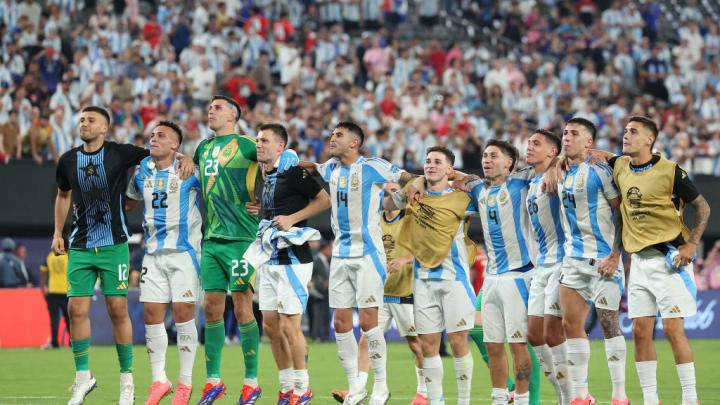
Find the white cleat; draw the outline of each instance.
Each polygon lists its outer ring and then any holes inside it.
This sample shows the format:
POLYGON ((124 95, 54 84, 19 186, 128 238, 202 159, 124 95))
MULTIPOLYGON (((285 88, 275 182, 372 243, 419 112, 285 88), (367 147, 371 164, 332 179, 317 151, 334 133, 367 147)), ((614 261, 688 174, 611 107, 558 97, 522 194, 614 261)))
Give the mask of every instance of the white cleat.
POLYGON ((86 396, 91 392, 97 387, 97 382, 95 378, 91 376, 89 380, 79 383, 76 381, 70 388, 72 395, 69 401, 68 400, 68 405, 82 405, 86 396))
POLYGON ((134 395, 134 388, 133 377, 131 373, 121 373, 120 380, 120 393, 118 405, 134 405, 135 396, 134 395))
POLYGON ((369 405, 384 405, 388 403, 391 396, 389 391, 385 394, 376 395, 374 394, 372 395, 368 404, 369 405))
POLYGON ((357 405, 361 404, 366 400, 368 396, 367 391, 363 390, 363 391, 356 393, 350 393, 346 396, 344 400, 343 405, 357 405))

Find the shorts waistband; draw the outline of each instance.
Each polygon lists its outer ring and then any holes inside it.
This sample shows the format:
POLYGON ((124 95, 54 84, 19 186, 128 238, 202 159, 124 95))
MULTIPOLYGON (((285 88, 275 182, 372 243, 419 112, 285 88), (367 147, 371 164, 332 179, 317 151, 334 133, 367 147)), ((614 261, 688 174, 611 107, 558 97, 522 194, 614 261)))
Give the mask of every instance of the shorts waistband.
POLYGON ((384 303, 388 303, 409 304, 413 304, 414 302, 413 295, 408 296, 404 297, 400 297, 394 296, 384 295, 383 300, 384 303))

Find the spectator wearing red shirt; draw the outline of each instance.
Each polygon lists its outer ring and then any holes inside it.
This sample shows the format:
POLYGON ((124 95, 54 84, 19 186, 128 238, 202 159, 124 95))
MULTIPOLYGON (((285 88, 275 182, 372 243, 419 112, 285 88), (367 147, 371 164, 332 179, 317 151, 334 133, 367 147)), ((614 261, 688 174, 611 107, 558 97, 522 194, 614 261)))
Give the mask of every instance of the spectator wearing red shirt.
POLYGON ((253 6, 252 11, 252 15, 246 22, 244 26, 244 30, 248 35, 257 34, 263 37, 263 39, 267 40, 267 31, 270 26, 269 20, 261 14, 261 9, 257 6, 253 6))
POLYGON ((288 13, 284 11, 280 14, 280 18, 274 22, 272 27, 273 31, 274 37, 275 42, 280 43, 284 43, 288 41, 289 37, 294 34, 295 30, 288 18, 288 13))
POLYGON ((240 67, 235 69, 232 76, 228 80, 225 87, 230 93, 233 99, 237 101, 242 107, 248 105, 248 99, 255 94, 257 94, 257 86, 254 80, 247 76, 243 68, 240 67))
POLYGON ((154 49, 160 39, 162 35, 162 27, 157 21, 157 13, 152 11, 142 30, 144 38, 151 46, 154 49))
POLYGON ((378 105, 379 108, 385 116, 390 116, 393 114, 393 110, 399 106, 394 100, 395 94, 393 87, 387 87, 384 92, 384 97, 378 105))
POLYGON ((430 43, 428 55, 429 62, 434 69, 437 77, 441 77, 444 71, 446 55, 440 46, 438 40, 432 40, 430 43))

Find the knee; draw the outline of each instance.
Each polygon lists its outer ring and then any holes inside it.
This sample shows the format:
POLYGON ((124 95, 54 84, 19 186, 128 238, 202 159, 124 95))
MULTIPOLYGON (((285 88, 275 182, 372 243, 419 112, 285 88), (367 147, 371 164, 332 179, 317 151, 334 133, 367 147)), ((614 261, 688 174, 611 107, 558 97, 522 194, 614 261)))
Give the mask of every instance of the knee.
POLYGON ((74 319, 86 317, 88 316, 89 309, 84 306, 73 302, 68 305, 68 314, 70 317, 74 319))
POLYGON ((223 305, 225 301, 219 302, 214 299, 209 299, 206 297, 203 307, 206 317, 210 321, 214 321, 222 319, 224 310, 223 305))
POLYGON ((682 340, 686 339, 684 331, 684 326, 682 318, 677 318, 663 321, 663 331, 666 337, 671 344, 671 345, 682 340))
POLYGON ((652 338, 652 328, 651 324, 649 329, 645 323, 641 322, 634 322, 632 328, 632 333, 633 337, 636 342, 644 341, 652 338))
POLYGON ((299 331, 295 330, 297 329, 294 324, 291 320, 281 316, 279 322, 279 328, 282 333, 290 340, 294 340, 297 336, 299 331))
POLYGON ((274 339, 278 334, 279 328, 276 320, 267 319, 271 317, 264 316, 262 324, 264 333, 266 333, 267 334, 269 338, 274 339))
POLYGON ((528 328, 527 339, 531 346, 536 346, 541 345, 545 343, 543 333, 540 332, 536 330, 530 329, 529 330, 528 328))
POLYGON ((129 317, 127 309, 126 303, 122 301, 115 301, 117 302, 108 303, 107 310, 108 308, 108 313, 110 318, 113 323, 124 320, 129 317))

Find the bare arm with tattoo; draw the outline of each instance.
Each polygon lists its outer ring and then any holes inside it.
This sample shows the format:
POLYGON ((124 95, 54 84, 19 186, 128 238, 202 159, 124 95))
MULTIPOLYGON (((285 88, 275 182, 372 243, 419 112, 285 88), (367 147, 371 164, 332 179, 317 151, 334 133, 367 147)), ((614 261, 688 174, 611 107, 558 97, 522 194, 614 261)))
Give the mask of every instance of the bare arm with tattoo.
POLYGON ((711 210, 709 205, 706 200, 701 194, 689 204, 695 209, 694 223, 689 237, 687 243, 684 244, 678 247, 679 254, 676 258, 673 264, 676 266, 684 266, 692 261, 696 251, 697 246, 706 228, 710 215, 711 210))

